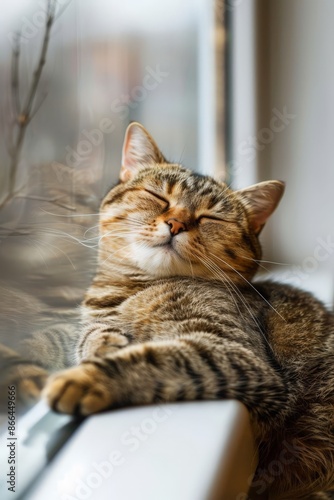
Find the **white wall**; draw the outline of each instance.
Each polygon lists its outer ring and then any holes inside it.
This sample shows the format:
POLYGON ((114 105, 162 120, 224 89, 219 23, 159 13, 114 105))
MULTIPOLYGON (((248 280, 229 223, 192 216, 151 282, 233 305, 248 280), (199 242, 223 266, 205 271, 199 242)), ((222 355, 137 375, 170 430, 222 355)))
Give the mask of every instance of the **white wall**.
POLYGON ((265 258, 293 266, 274 266, 274 270, 287 270, 285 274, 303 288, 312 288, 311 280, 321 275, 320 287, 334 290, 334 28, 334 0, 243 0, 234 8, 233 91, 233 151, 236 164, 234 180, 234 188, 272 178, 286 181, 286 192, 280 205, 262 234, 265 258), (279 119, 281 113, 286 118, 279 119))
MULTIPOLYGON (((271 2, 271 26, 270 51, 271 69, 270 76, 271 106, 282 110, 286 105, 288 112, 297 115, 283 133, 277 135, 271 146, 271 176, 288 181, 286 193, 280 208, 280 216, 274 219, 274 225, 272 255, 276 259, 298 262, 309 256, 313 256, 319 238, 334 238, 334 31, 333 27, 334 15, 334 0, 281 0, 271 2)), ((320 268, 333 266, 333 254, 318 264, 320 268)))
POLYGON ((231 133, 232 145, 232 161, 228 163, 232 174, 233 187, 238 188, 253 184, 257 181, 257 155, 246 149, 249 139, 256 134, 256 67, 255 62, 256 58, 255 35, 256 0, 239 1, 231 2, 232 12, 232 33, 233 37, 231 61, 231 87, 232 129, 231 133))
POLYGON ((200 139, 198 145, 199 171, 219 178, 224 178, 225 172, 225 85, 225 70, 224 66, 225 58, 225 34, 223 23, 225 14, 223 2, 215 0, 197 0, 198 8, 198 86, 199 90, 198 107, 198 135, 200 139))

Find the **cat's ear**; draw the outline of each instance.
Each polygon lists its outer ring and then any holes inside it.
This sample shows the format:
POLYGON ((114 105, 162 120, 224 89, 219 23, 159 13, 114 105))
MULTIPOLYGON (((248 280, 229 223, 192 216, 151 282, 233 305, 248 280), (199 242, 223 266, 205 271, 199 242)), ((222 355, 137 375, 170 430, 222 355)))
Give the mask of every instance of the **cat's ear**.
POLYGON ((125 182, 131 180, 140 170, 149 166, 159 163, 165 163, 166 161, 153 139, 143 126, 137 122, 133 122, 128 127, 125 134, 122 155, 122 165, 120 175, 120 181, 125 182))
POLYGON ((244 203, 248 212, 250 224, 255 233, 259 234, 267 220, 276 208, 284 192, 285 186, 284 182, 280 181, 265 181, 267 182, 262 182, 236 192, 241 195, 243 203, 244 203))

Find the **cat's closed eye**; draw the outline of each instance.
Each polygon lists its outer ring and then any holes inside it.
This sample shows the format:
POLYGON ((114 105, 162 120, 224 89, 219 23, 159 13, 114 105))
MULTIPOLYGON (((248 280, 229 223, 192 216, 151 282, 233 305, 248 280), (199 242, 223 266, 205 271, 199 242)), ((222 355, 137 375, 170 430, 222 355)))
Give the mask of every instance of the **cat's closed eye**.
POLYGON ((169 201, 167 200, 162 196, 161 195, 146 188, 145 189, 144 191, 154 197, 167 205, 168 208, 169 206, 169 201))
POLYGON ((224 223, 229 222, 227 223, 231 223, 235 222, 231 219, 230 220, 227 218, 219 217, 215 215, 213 215, 205 214, 200 216, 196 219, 199 224, 209 222, 213 222, 224 223))

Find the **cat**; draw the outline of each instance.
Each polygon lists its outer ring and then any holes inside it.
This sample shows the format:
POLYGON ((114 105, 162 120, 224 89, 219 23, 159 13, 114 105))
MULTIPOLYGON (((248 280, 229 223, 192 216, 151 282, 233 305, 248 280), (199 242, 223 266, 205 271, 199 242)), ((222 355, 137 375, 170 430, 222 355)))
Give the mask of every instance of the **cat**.
POLYGON ((103 199, 100 211, 99 265, 96 275, 82 305, 82 322, 80 339, 77 346, 77 366, 53 375, 45 386, 44 397, 55 411, 86 416, 103 410, 124 406, 177 401, 235 398, 248 407, 259 452, 259 464, 253 483, 253 490, 262 493, 265 489, 271 499, 334 498, 334 440, 334 315, 310 294, 287 285, 271 282, 252 282, 261 258, 259 234, 283 195, 284 182, 269 181, 236 191, 210 177, 197 174, 178 164, 168 163, 151 136, 142 125, 133 122, 127 129, 124 141, 120 181, 103 199), (280 474, 269 474, 271 464, 280 464, 280 474))

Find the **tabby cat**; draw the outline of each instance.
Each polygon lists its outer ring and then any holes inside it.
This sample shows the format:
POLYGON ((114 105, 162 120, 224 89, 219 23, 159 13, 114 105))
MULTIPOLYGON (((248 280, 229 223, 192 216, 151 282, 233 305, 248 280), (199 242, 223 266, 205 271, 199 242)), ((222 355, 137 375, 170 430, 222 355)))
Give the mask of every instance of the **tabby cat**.
POLYGON ((334 315, 309 294, 285 285, 269 282, 251 282, 262 256, 258 237, 266 221, 276 207, 284 191, 284 183, 271 180, 234 192, 224 184, 209 177, 196 174, 177 164, 168 163, 147 131, 139 123, 132 123, 127 130, 124 143, 120 183, 109 192, 102 202, 100 216, 99 268, 82 306, 82 332, 77 349, 78 365, 51 377, 44 393, 51 407, 58 412, 86 415, 125 405, 153 403, 159 401, 201 400, 234 398, 242 402, 249 410, 260 454, 259 465, 252 488, 265 484, 271 499, 330 498, 334 483, 334 315), (275 463, 284 468, 279 475, 268 475, 268 465, 275 463), (282 460, 288 451, 289 459, 282 460))

